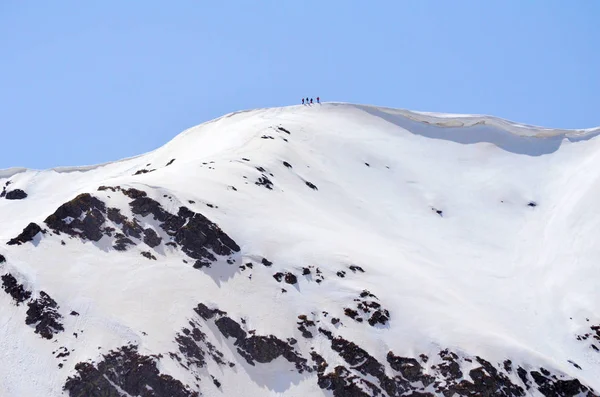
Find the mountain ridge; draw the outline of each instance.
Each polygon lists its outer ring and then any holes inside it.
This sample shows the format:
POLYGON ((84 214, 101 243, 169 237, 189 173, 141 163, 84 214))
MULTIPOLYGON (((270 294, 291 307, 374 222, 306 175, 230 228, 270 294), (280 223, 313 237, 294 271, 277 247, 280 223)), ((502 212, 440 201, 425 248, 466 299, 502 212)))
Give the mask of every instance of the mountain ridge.
POLYGON ((598 274, 593 238, 595 201, 596 128, 578 132, 546 131, 547 137, 516 136, 481 116, 443 117, 360 105, 325 104, 236 112, 186 130, 157 150, 121 161, 61 172, 54 170, 0 174, 5 193, 21 189, 27 196, 17 200, 0 199, 3 227, 0 233, 4 294, 0 293, 0 316, 7 328, 1 345, 8 351, 1 386, 15 395, 92 395, 96 393, 166 395, 332 395, 336 396, 473 394, 506 395, 596 395, 599 358, 594 348, 598 294, 593 281, 598 274), (135 379, 127 379, 128 366, 145 368, 135 379), (31 357, 20 373, 8 364, 31 357))

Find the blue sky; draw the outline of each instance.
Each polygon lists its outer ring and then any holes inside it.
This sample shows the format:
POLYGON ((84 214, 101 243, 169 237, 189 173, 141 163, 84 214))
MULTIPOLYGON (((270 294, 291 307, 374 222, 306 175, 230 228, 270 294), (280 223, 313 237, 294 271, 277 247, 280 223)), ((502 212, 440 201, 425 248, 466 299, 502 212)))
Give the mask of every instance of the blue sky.
POLYGON ((520 122, 560 128, 586 128, 600 125, 600 0, 528 0, 467 1, 399 0, 260 0, 201 1, 195 0, 129 2, 112 0, 89 2, 70 0, 35 2, 35 7, 22 0, 0 1, 0 129, 2 146, 0 168, 19 166, 37 168, 105 162, 142 153, 160 146, 184 129, 235 110, 296 104, 302 96, 320 96, 323 100, 363 103, 428 111, 492 114, 520 122))

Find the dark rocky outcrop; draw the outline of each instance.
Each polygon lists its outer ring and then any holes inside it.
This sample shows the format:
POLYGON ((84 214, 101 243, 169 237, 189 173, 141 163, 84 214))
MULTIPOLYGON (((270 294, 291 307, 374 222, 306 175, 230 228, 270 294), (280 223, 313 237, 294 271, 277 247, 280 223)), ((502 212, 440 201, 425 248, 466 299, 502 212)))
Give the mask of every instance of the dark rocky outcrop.
POLYGON ((273 184, 269 178, 265 175, 264 174, 259 177, 255 183, 256 185, 265 187, 266 188, 270 190, 274 189, 273 188, 273 184))
POLYGON ((21 233, 16 237, 8 241, 6 245, 19 245, 23 244, 27 242, 33 241, 34 237, 39 233, 44 233, 40 226, 35 223, 29 223, 21 233))
POLYGON ((4 256, 0 254, 0 264, 5 263, 6 261, 5 257, 4 256))
POLYGON ((39 334, 46 339, 51 339, 57 333, 64 331, 63 325, 61 324, 62 316, 58 311, 59 308, 56 302, 47 294, 43 291, 41 291, 38 299, 30 301, 28 304, 29 309, 27 311, 26 324, 29 325, 35 326, 35 333, 39 334))
POLYGON ((14 189, 16 190, 12 190, 5 193, 5 198, 8 200, 21 200, 27 198, 28 196, 26 192, 20 189, 14 189))
POLYGON ((312 370, 307 364, 307 360, 300 355, 289 341, 283 341, 272 335, 264 336, 253 335, 249 336, 247 332, 243 330, 239 323, 223 314, 219 314, 219 318, 215 320, 215 324, 221 333, 227 338, 231 338, 235 339, 234 345, 237 347, 237 351, 249 364, 254 366, 257 363, 267 363, 272 361, 279 357, 283 357, 289 362, 294 364, 296 369, 300 373, 306 371, 311 372, 312 370))
POLYGON ((279 129, 277 130, 284 132, 289 135, 291 135, 291 132, 283 127, 280 126, 276 128, 279 129))
POLYGON ((279 282, 284 281, 289 284, 296 284, 297 282, 297 277, 293 274, 288 272, 284 273, 278 272, 273 275, 274 278, 279 282))
POLYGON ((153 397, 199 397, 198 393, 191 390, 180 381, 168 375, 161 374, 157 367, 158 357, 141 355, 137 352, 137 346, 124 346, 103 356, 102 360, 96 365, 86 362, 80 362, 75 366, 76 374, 68 378, 63 389, 68 392, 70 397, 122 397, 122 391, 132 396, 153 397))
POLYGON ((202 267, 217 259, 214 255, 227 256, 239 251, 240 247, 215 224, 199 213, 195 213, 186 207, 180 207, 177 215, 166 212, 158 202, 148 197, 138 197, 131 202, 130 206, 133 213, 142 216, 152 215, 154 219, 160 222, 160 227, 169 235, 173 237, 176 243, 180 245, 183 252, 190 257, 197 260, 195 267, 202 267))
POLYGON ((18 283, 15 277, 12 274, 8 273, 1 277, 3 290, 12 297, 16 304, 18 305, 28 300, 31 296, 31 292, 25 289, 23 285, 18 283))
POLYGON ((113 249, 117 250, 118 251, 125 251, 131 246, 136 244, 131 240, 123 235, 117 235, 117 237, 113 245, 113 249))
POLYGON ((317 186, 312 183, 308 181, 306 181, 305 184, 310 188, 314 190, 318 190, 317 186))
POLYGON ((105 221, 106 207, 102 201, 88 193, 84 193, 79 195, 72 200, 60 206, 53 214, 46 218, 45 222, 51 230, 57 233, 63 233, 92 241, 99 241, 103 235, 102 227, 105 221))
POLYGON ((141 251, 141 255, 148 259, 153 260, 157 260, 157 259, 152 253, 147 251, 143 251, 142 253, 141 251))
POLYGON ((265 258, 262 258, 261 262, 264 266, 269 267, 270 267, 274 264, 273 263, 265 258))
POLYGON ((363 290, 358 297, 353 300, 356 302, 356 310, 348 307, 344 308, 344 314, 349 317, 359 322, 367 321, 372 326, 376 326, 377 324, 386 325, 390 318, 390 314, 388 310, 382 307, 380 303, 376 301, 379 299, 373 294, 367 290, 363 290))
POLYGON ((158 235, 153 229, 148 228, 144 230, 144 236, 143 240, 145 244, 153 248, 161 244, 162 240, 158 235))
POLYGON ((135 176, 143 174, 150 173, 155 171, 155 169, 151 169, 149 170, 145 169, 141 169, 137 171, 133 174, 135 176))
MULTIPOLYGON (((240 251, 239 246, 215 224, 201 214, 193 212, 186 207, 180 207, 176 215, 165 210, 159 202, 149 197, 146 192, 132 188, 124 189, 119 186, 99 186, 98 191, 121 192, 132 200, 129 205, 133 213, 142 217, 151 216, 159 223, 159 227, 173 239, 168 244, 178 245, 185 254, 196 260, 194 267, 199 268, 209 266, 217 260, 216 255, 228 256, 240 251)), ((113 248, 119 251, 127 250, 131 245, 137 245, 136 240, 141 240, 152 249, 158 247, 163 240, 156 231, 151 228, 144 229, 136 218, 130 219, 121 213, 118 208, 107 208, 103 201, 85 192, 59 207, 56 212, 48 217, 45 222, 55 233, 65 233, 85 240, 98 241, 104 236, 114 237, 113 248), (109 220, 120 229, 121 233, 114 233, 116 229, 106 224, 109 220)), ((26 240, 33 230, 30 226, 26 233, 14 240, 15 244, 26 240)))

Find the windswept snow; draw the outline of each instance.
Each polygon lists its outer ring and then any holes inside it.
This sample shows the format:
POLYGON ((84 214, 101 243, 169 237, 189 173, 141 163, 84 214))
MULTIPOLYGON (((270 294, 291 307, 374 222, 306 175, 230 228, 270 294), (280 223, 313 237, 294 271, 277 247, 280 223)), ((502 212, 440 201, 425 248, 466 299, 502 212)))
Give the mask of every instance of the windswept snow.
MULTIPOLYGON (((147 154, 108 164, 41 171, 21 169, 0 170, 0 188, 23 190, 28 196, 21 200, 0 200, 2 274, 10 274, 33 296, 17 306, 12 294, 0 292, 0 352, 0 395, 29 396, 66 396, 75 389, 62 390, 78 362, 98 364, 109 351, 133 344, 138 350, 125 350, 121 360, 172 376, 171 395, 238 396, 332 396, 333 391, 322 386, 337 364, 359 372, 343 355, 352 344, 329 339, 327 333, 354 343, 384 367, 386 376, 393 379, 396 359, 429 356, 432 362, 419 361, 429 375, 437 376, 430 363, 444 360, 445 348, 459 355, 464 378, 482 366, 474 357, 486 359, 527 395, 544 395, 531 372, 545 368, 560 379, 574 379, 600 392, 600 351, 592 327, 600 323, 600 252, 595 241, 600 223, 600 128, 568 131, 528 126, 488 116, 438 114, 338 103, 236 112, 187 130, 162 147, 147 154), (29 303, 43 292, 57 303, 63 329, 48 340, 35 333, 35 325, 25 325, 29 303), (53 230, 47 218, 83 193, 91 195, 123 216, 77 202, 82 212, 64 218, 65 230, 53 230), (33 222, 45 230, 24 244, 6 245, 33 222), (196 343, 206 356, 195 361, 177 349, 196 343), (311 350, 328 363, 327 371, 297 370, 319 362, 311 350), (199 255, 194 238, 211 239, 216 236, 199 255), (124 251, 115 249, 115 241, 126 237, 133 242, 124 251), (196 259, 215 256, 211 266, 200 266, 196 259), (527 389, 516 369, 523 367, 531 388, 527 389), (64 232, 75 223, 91 231, 64 232), (155 365, 141 357, 159 354, 155 365), (282 355, 260 357, 272 348, 282 355), (144 243, 144 238, 160 239, 158 245, 144 243), (201 305, 220 311, 208 316, 201 305), (58 358, 62 346, 69 354, 58 358)), ((379 386, 383 375, 370 372, 361 378, 379 386)), ((106 369, 121 361, 112 356, 104 359, 106 369)), ((436 393, 433 383, 420 391, 436 393)), ((376 393, 363 381, 367 396, 376 393)))

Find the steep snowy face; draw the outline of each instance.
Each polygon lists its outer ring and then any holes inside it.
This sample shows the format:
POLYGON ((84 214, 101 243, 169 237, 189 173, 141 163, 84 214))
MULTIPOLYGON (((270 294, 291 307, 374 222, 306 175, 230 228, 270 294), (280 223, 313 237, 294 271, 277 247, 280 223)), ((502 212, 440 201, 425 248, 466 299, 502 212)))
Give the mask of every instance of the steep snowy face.
POLYGON ((407 395, 600 396, 600 329, 599 252, 595 241, 599 225, 600 129, 563 131, 520 125, 486 116, 433 114, 346 104, 324 104, 237 112, 187 130, 161 148, 142 156, 97 166, 39 171, 20 169, 0 171, 0 315, 1 325, 0 395, 12 396, 397 396, 407 395))

